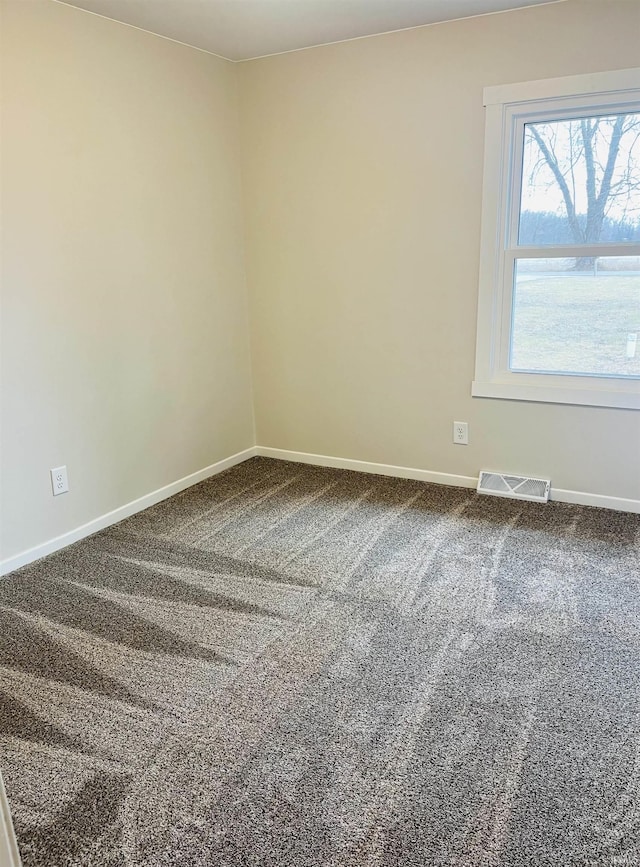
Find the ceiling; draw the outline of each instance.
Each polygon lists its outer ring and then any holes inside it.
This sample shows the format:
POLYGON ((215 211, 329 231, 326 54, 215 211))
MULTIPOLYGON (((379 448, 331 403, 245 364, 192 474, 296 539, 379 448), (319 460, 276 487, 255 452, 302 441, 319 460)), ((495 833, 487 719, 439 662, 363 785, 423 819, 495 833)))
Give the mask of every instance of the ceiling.
POLYGON ((339 41, 489 13, 559 1, 555 0, 66 0, 67 4, 191 45, 231 60, 238 61, 339 41))

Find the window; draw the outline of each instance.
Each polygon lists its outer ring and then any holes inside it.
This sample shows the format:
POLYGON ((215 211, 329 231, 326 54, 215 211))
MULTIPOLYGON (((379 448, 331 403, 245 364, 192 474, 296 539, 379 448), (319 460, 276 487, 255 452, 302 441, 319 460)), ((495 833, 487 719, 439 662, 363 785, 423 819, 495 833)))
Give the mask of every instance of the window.
POLYGON ((485 89, 486 131, 476 374, 472 390, 474 396, 640 409, 640 68, 485 89))

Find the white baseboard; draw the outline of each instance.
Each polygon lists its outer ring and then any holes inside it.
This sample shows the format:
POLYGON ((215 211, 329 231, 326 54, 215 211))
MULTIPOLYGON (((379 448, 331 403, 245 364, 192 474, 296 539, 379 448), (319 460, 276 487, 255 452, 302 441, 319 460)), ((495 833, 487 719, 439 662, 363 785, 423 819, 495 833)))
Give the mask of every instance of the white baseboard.
MULTIPOLYGON (((312 454, 259 446, 255 448, 257 455, 295 462, 352 470, 387 476, 391 476, 459 487, 475 488, 478 481, 477 477, 472 477, 377 463, 364 462, 359 460, 312 454)), ((551 487, 550 500, 581 505, 585 505, 635 513, 640 513, 640 500, 630 499, 577 491, 562 489, 551 487)))
POLYGON ((610 496, 570 490, 567 490, 551 487, 550 499, 555 501, 590 506, 634 513, 640 513, 640 500, 615 497, 610 496))
POLYGON ((307 464, 351 470, 379 475, 409 479, 459 487, 475 488, 477 484, 477 478, 406 467, 367 462, 358 460, 298 452, 258 446, 255 451, 257 455, 307 464))
POLYGON ((253 457, 256 453, 255 447, 251 447, 193 473, 122 506, 108 513, 104 514, 77 528, 4 560, 0 562, 0 576, 5 575, 14 570, 30 563, 97 532, 176 494, 195 484, 253 457))
MULTIPOLYGON (((353 459, 299 452, 255 445, 176 481, 97 518, 71 531, 4 560, 0 562, 0 577, 97 532, 178 493, 195 484, 255 456, 261 456, 319 466, 330 467, 459 487, 472 488, 477 487, 477 478, 414 468, 369 462, 353 459)), ((613 510, 640 513, 640 500, 556 488, 552 487, 550 497, 554 501, 605 508, 613 510)))

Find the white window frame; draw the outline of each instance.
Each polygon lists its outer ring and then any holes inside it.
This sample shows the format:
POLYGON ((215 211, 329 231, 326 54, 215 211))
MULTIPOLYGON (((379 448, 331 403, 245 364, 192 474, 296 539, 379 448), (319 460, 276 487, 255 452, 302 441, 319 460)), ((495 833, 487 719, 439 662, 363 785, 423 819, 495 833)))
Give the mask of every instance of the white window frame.
POLYGON ((601 112, 640 111, 640 68, 635 68, 485 88, 486 121, 476 360, 475 378, 472 385, 472 396, 479 397, 640 409, 640 378, 513 372, 509 368, 513 291, 513 267, 516 258, 547 258, 553 255, 568 257, 640 255, 640 245, 635 243, 530 247, 516 245, 519 211, 524 123, 561 118, 571 112, 595 115, 601 112))

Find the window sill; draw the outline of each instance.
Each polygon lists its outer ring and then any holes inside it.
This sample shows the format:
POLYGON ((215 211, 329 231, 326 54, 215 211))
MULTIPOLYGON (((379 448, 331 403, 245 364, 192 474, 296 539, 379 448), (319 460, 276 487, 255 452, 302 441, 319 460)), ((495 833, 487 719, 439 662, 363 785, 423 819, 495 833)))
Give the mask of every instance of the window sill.
POLYGON ((523 384, 496 379, 491 381, 473 381, 472 386, 472 396, 476 397, 535 402, 539 402, 626 409, 640 409, 640 381, 621 382, 622 388, 615 389, 611 380, 596 380, 600 386, 592 385, 582 387, 559 384, 555 385, 523 384))

